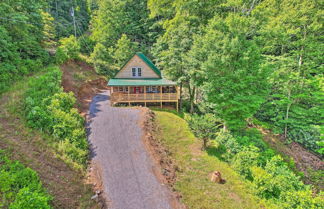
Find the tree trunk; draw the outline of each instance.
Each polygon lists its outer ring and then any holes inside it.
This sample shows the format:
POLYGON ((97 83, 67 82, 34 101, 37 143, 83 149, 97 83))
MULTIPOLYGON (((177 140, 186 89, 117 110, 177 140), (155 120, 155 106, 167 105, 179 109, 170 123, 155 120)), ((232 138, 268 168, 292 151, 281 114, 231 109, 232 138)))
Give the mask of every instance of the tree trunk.
POLYGON ((206 138, 201 139, 203 140, 203 145, 201 149, 201 150, 205 150, 207 146, 208 139, 206 138))
POLYGON ((190 85, 189 83, 189 87, 188 90, 189 88, 189 93, 190 107, 190 113, 193 113, 194 111, 194 104, 195 90, 196 90, 195 85, 192 89, 190 86, 190 85))
POLYGON ((288 102, 286 110, 285 123, 284 138, 287 138, 288 130, 287 120, 289 119, 289 113, 291 105, 290 99, 291 97, 291 90, 288 90, 288 96, 289 104, 288 102))

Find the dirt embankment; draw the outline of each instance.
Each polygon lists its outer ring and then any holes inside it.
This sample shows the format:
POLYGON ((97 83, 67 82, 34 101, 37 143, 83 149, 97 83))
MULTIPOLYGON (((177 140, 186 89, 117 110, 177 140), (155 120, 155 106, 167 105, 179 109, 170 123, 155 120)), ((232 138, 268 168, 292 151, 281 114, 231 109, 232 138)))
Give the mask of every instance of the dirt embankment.
POLYGON ((305 177, 304 182, 308 184, 313 184, 322 191, 324 187, 324 183, 323 179, 318 181, 314 177, 312 174, 312 170, 323 172, 324 168, 324 162, 320 157, 304 148, 303 146, 296 142, 288 143, 290 144, 285 144, 285 140, 282 136, 273 134, 268 130, 263 129, 259 127, 257 127, 262 133, 266 142, 273 148, 285 156, 291 157, 294 161, 298 170, 304 173, 305 177))
POLYGON ((144 133, 143 140, 147 150, 152 158, 154 163, 156 163, 159 170, 153 170, 154 174, 156 175, 160 182, 168 186, 172 192, 172 196, 170 200, 173 208, 178 209, 182 209, 186 208, 180 201, 181 196, 173 187, 176 180, 176 172, 178 168, 171 158, 168 151, 159 140, 157 136, 158 132, 158 128, 155 122, 155 113, 148 108, 141 108, 142 112, 141 119, 142 117, 141 124, 142 129, 143 127, 144 133))
POLYGON ((77 99, 77 107, 82 115, 85 116, 88 111, 90 102, 95 95, 101 91, 107 89, 107 81, 105 78, 98 76, 92 66, 80 61, 70 61, 60 66, 63 72, 62 83, 65 92, 69 92, 72 91, 77 99))

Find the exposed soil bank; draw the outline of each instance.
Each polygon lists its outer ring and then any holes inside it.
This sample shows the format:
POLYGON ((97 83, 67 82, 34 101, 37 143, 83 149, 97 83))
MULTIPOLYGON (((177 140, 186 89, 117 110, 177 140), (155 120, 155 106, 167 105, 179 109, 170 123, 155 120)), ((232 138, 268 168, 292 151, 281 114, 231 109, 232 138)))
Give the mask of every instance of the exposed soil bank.
POLYGON ((107 90, 107 80, 104 78, 97 75, 92 66, 80 61, 70 61, 60 66, 61 70, 63 71, 62 84, 65 92, 69 92, 72 91, 77 99, 77 107, 82 115, 85 116, 89 109, 89 105, 92 99, 95 95, 103 90, 107 90))
POLYGON ((141 113, 141 119, 140 124, 144 131, 143 140, 147 150, 148 150, 151 157, 157 166, 155 167, 154 174, 158 177, 159 181, 168 186, 171 191, 172 191, 172 195, 170 199, 172 207, 176 209, 182 209, 186 207, 182 204, 180 202, 181 195, 175 191, 173 187, 176 180, 176 172, 177 168, 170 156, 170 154, 166 148, 162 144, 155 135, 159 132, 158 131, 157 125, 155 121, 155 113, 148 108, 141 108, 142 112, 141 113))

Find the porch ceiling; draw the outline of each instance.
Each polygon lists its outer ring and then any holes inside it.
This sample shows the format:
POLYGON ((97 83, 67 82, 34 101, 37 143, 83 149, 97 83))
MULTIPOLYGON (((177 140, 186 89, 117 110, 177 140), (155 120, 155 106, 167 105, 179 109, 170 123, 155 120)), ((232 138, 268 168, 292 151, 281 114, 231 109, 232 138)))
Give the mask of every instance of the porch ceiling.
POLYGON ((110 79, 108 83, 108 86, 173 86, 177 84, 174 82, 163 78, 161 79, 144 78, 142 79, 110 79))

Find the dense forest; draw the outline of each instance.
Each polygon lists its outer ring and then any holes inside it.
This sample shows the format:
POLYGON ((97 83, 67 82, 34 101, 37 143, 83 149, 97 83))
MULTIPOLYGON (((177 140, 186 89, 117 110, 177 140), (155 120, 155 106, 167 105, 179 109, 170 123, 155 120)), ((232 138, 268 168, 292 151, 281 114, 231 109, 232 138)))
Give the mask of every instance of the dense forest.
POLYGON ((238 133, 246 127, 248 120, 253 119, 258 123, 264 123, 275 132, 283 134, 285 138, 298 142, 315 152, 321 153, 323 145, 320 138, 323 112, 320 105, 323 101, 323 67, 322 63, 323 49, 321 7, 320 1, 287 0, 283 1, 268 0, 260 1, 167 1, 120 1, 108 0, 98 2, 98 9, 94 11, 91 23, 91 39, 96 43, 91 58, 98 71, 109 75, 118 68, 136 51, 142 51, 150 56, 170 79, 177 81, 183 90, 182 109, 194 113, 213 113, 223 120, 225 127, 238 133))
MULTIPOLYGON (((10 85, 24 76, 42 71, 46 73, 30 81, 31 88, 27 90, 24 96, 23 113, 29 126, 50 135, 56 139, 59 148, 67 160, 74 163, 75 167, 82 168, 86 166, 88 146, 83 125, 84 121, 74 108, 75 100, 72 94, 64 93, 60 86, 60 71, 53 65, 59 65, 70 59, 81 59, 93 65, 97 73, 105 76, 109 79, 134 53, 141 51, 151 58, 167 77, 176 82, 180 87, 181 95, 180 106, 191 129, 195 135, 203 140, 203 149, 208 149, 207 144, 209 139, 222 145, 221 159, 228 163, 247 181, 251 181, 255 191, 255 195, 262 199, 267 207, 290 208, 320 208, 323 203, 320 197, 321 192, 302 182, 302 174, 297 173, 262 140, 262 135, 256 126, 263 127, 283 137, 286 143, 297 142, 309 151, 322 158, 324 154, 323 128, 324 118, 323 103, 324 98, 323 57, 324 42, 323 35, 323 2, 318 0, 121 0, 5 0, 0 2, 0 94, 9 89, 10 85)), ((5 158, 0 160, 0 180, 10 175, 13 182, 18 181, 14 175, 9 173, 27 169, 5 158)), ((27 192, 36 192, 39 196, 39 204, 43 204, 46 209, 50 198, 43 190, 37 176, 31 171, 27 170, 27 175, 31 176, 35 189, 29 191, 29 187, 20 186, 27 192)), ((19 208, 19 204, 23 205, 23 190, 16 188, 18 198, 15 200, 0 181, 0 200, 6 199, 14 201, 11 208, 19 208)))

